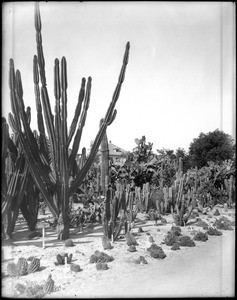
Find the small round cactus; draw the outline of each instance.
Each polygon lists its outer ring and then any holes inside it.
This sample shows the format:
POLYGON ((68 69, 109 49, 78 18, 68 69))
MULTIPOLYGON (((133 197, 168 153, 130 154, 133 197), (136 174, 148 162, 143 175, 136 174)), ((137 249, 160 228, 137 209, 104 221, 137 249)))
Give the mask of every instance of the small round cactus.
POLYGON ((75 246, 72 240, 70 239, 69 239, 65 241, 65 247, 71 247, 75 246))
POLYGON ((82 271, 82 268, 81 270, 80 265, 76 264, 71 264, 70 269, 70 270, 74 272, 78 272, 82 271))
POLYGON ((105 263, 100 262, 96 263, 96 269, 99 270, 107 270, 108 268, 108 264, 106 263, 105 263))
POLYGON ((149 242, 153 243, 154 241, 153 237, 151 236, 149 236, 149 242))

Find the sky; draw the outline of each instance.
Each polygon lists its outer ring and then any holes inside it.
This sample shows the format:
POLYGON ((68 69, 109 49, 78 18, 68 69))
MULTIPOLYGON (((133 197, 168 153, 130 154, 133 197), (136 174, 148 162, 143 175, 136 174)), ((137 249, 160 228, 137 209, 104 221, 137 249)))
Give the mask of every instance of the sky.
MULTIPOLYGON (((135 140, 145 135, 147 142, 153 143, 153 150, 165 148, 175 150, 180 147, 188 151, 189 145, 201 132, 206 133, 219 129, 235 138, 235 21, 235 8, 232 2, 161 2, 152 1, 128 2, 124 1, 92 2, 50 2, 40 2, 43 46, 46 68, 47 85, 52 108, 54 112, 54 88, 53 71, 55 58, 67 57, 68 89, 68 127, 70 126, 76 106, 82 77, 92 77, 92 85, 90 105, 80 147, 89 148, 90 143, 94 140, 98 131, 100 118, 104 117, 116 86, 127 41, 130 41, 130 53, 125 78, 116 107, 117 113, 116 119, 107 129, 108 140, 129 152, 136 147, 135 140)), ((33 57, 36 53, 36 46, 34 22, 34 2, 4 2, 2 7, 2 114, 6 117, 11 110, 8 81, 9 59, 14 58, 15 70, 20 69, 23 85, 25 106, 30 106, 32 113, 31 128, 37 129, 33 79, 33 57)))

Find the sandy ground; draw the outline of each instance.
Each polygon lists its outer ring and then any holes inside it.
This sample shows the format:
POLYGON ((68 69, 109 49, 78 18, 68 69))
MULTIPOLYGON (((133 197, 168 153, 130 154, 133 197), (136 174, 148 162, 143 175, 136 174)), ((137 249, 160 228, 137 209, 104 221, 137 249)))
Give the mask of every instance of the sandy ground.
MULTIPOLYGON (((3 276, 2 283, 2 296, 9 297, 19 297, 14 286, 18 283, 34 282, 41 283, 46 280, 50 272, 59 291, 49 294, 46 298, 92 298, 101 297, 105 298, 144 297, 231 297, 235 295, 235 225, 231 231, 222 230, 222 236, 208 236, 207 242, 195 241, 196 247, 182 247, 177 251, 173 251, 170 246, 161 243, 173 224, 172 215, 166 215, 167 224, 164 225, 158 222, 158 226, 154 226, 153 222, 145 219, 144 214, 139 214, 135 226, 132 230, 138 243, 137 251, 132 253, 127 251, 128 247, 124 238, 117 240, 113 245, 113 249, 104 251, 101 243, 102 231, 101 225, 85 229, 81 233, 72 228, 71 237, 75 245, 74 247, 65 247, 63 242, 59 242, 56 238, 56 233, 50 228, 46 229, 46 247, 42 250, 42 239, 28 240, 29 233, 24 223, 18 225, 18 230, 13 239, 13 243, 2 244, 2 272, 3 276), (41 270, 16 279, 5 275, 8 262, 17 262, 19 257, 27 258, 33 255, 41 259, 41 270), (103 271, 97 271, 95 265, 88 262, 95 250, 102 251, 114 257, 114 261, 108 263, 110 269, 103 271), (78 273, 70 272, 70 265, 55 266, 57 253, 73 253, 73 262, 80 265, 82 271, 78 273), (153 236, 155 243, 162 247, 167 256, 162 260, 158 260, 151 257, 146 249, 151 245, 147 233, 153 236), (148 265, 138 265, 133 262, 141 255, 148 261, 148 265), (144 232, 136 235, 139 226, 143 227, 144 232)), ((182 234, 192 236, 192 230, 201 230, 194 224, 182 227, 182 234)), ((224 213, 223 208, 218 208, 221 212, 221 216, 226 215, 231 221, 235 220, 235 211, 230 209, 228 213, 224 213)), ((200 218, 208 223, 213 223, 214 219, 200 213, 200 218)), ((208 214, 213 215, 214 210, 208 214)))

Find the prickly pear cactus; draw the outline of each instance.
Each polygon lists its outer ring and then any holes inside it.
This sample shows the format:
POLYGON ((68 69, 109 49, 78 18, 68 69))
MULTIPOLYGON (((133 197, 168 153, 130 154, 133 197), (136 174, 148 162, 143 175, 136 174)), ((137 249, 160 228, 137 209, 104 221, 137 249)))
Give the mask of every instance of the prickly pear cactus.
POLYGON ((27 259, 23 258, 19 258, 18 262, 17 263, 17 268, 19 276, 23 276, 27 274, 28 264, 27 259))
POLYGON ((40 266, 40 259, 34 257, 31 261, 30 265, 29 263, 28 266, 27 272, 28 274, 36 272, 39 268, 40 266))
POLYGON ((19 276, 18 271, 17 265, 16 264, 12 262, 13 263, 8 263, 7 267, 7 271, 9 275, 9 276, 14 277, 15 277, 19 276))
POLYGON ((54 291, 54 287, 55 283, 53 279, 52 280, 52 276, 51 273, 48 277, 48 278, 43 288, 43 291, 47 294, 48 294, 54 291))

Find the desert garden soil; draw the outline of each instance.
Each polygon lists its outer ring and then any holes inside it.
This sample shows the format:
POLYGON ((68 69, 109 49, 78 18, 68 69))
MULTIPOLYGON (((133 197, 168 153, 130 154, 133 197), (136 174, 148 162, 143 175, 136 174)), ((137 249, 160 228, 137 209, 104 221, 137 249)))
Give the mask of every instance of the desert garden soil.
MULTIPOLYGON (((235 264, 235 225, 232 231, 222 230, 222 236, 208 236, 207 242, 195 241, 196 247, 180 247, 180 250, 173 251, 170 246, 163 244, 164 237, 174 224, 171 214, 165 216, 167 224, 158 223, 155 227, 152 221, 146 219, 144 214, 138 214, 135 226, 132 231, 139 245, 136 246, 136 252, 129 252, 124 236, 113 244, 113 249, 103 250, 101 239, 102 235, 102 228, 100 224, 86 228, 80 233, 75 229, 71 229, 71 238, 76 246, 70 247, 65 247, 63 242, 57 240, 55 231, 50 228, 46 229, 45 249, 42 249, 42 237, 30 241, 28 237, 30 233, 27 229, 25 223, 18 224, 18 229, 11 242, 4 242, 2 246, 2 297, 22 297, 15 289, 17 283, 35 282, 39 284, 45 282, 50 272, 58 291, 48 294, 44 298, 66 298, 101 297, 105 298, 122 297, 229 297, 234 296, 235 264), (12 262, 17 262, 18 258, 23 257, 27 258, 31 256, 41 257, 41 266, 39 271, 17 278, 7 276, 7 263, 12 262), (108 263, 109 270, 97 270, 95 265, 89 262, 91 256, 95 250, 103 251, 115 259, 108 263), (82 271, 77 273, 70 271, 70 265, 54 265, 58 253, 73 253, 72 263, 80 264, 82 271), (147 249, 152 243, 148 240, 151 235, 156 244, 162 248, 167 256, 159 260, 151 257, 147 249), (144 256, 149 264, 135 264, 134 261, 140 256, 144 256), (144 232, 138 234, 138 226, 141 226, 144 232)), ((215 208, 208 215, 200 214, 199 217, 208 224, 212 224, 217 219, 224 215, 231 221, 235 221, 235 213, 233 209, 224 214, 223 208, 219 208, 221 216, 213 216, 215 208)), ((182 234, 192 237, 195 231, 205 231, 200 227, 196 226, 194 220, 190 220, 189 224, 182 228, 182 234)), ((48 217, 44 215, 40 218, 48 217)))

